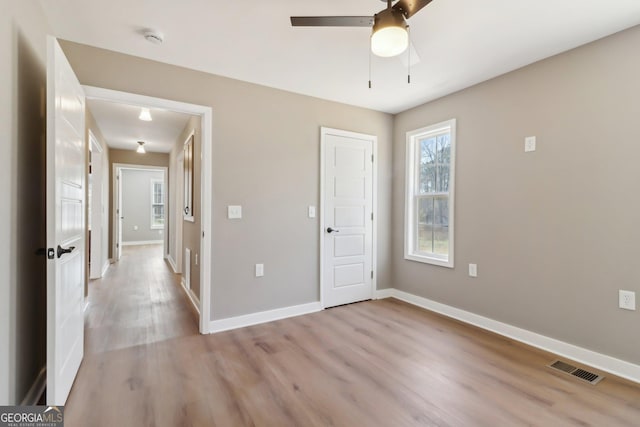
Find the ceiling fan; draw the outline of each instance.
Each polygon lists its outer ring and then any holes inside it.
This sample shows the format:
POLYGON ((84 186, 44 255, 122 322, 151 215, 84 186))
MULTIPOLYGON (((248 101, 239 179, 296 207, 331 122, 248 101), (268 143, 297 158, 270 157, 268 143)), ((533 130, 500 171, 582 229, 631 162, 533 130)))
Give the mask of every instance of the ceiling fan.
POLYGON ((373 27, 371 39, 371 49, 374 54, 383 57, 390 57, 398 55, 406 50, 409 44, 408 26, 406 20, 429 4, 433 0, 399 0, 394 5, 392 0, 382 0, 387 2, 387 8, 372 16, 298 16, 290 18, 292 26, 335 27, 373 27))

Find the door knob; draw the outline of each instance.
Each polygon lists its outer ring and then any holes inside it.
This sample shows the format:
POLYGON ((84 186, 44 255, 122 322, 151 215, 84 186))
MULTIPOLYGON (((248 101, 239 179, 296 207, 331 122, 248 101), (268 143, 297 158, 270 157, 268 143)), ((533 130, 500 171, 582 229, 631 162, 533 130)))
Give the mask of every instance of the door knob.
POLYGON ((57 257, 60 258, 63 254, 70 253, 75 249, 75 246, 71 246, 68 248, 62 248, 59 244, 57 247, 57 257))
POLYGON ((333 227, 329 227, 326 229, 327 233, 339 232, 339 230, 335 229, 331 228, 333 227))

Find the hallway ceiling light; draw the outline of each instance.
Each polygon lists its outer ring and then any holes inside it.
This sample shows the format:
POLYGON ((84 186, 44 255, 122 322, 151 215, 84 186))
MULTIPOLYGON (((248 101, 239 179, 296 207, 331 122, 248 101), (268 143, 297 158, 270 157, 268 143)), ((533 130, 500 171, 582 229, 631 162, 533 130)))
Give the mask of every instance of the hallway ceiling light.
POLYGON ((147 108, 141 108, 141 111, 139 115, 139 119, 145 121, 152 121, 152 116, 151 118, 150 110, 147 108))
POLYGON ((142 141, 138 141, 139 146, 138 147, 136 151, 138 153, 146 153, 146 151, 144 147, 144 142, 142 141))

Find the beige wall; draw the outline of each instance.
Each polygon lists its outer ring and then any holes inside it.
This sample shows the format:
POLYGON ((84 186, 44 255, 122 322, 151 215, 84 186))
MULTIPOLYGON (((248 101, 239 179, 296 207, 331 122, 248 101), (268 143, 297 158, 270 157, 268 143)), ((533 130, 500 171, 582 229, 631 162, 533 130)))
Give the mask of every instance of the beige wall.
POLYGON ((635 54, 640 43, 640 26, 533 65, 403 113, 396 117, 394 137, 393 259, 394 285, 399 289, 635 363, 640 363, 640 346, 637 337, 640 313, 617 309, 618 289, 640 290, 636 263, 640 239, 638 186, 640 182, 640 143, 638 125, 640 114, 640 57, 635 54), (457 118, 455 270, 403 260, 404 176, 405 132, 450 118, 457 118), (524 137, 536 135, 539 145, 535 153, 523 153, 524 137), (467 275, 468 263, 478 263, 478 279, 467 275))
POLYGON ((48 25, 38 2, 30 0, 12 1, 0 0, 0 99, 0 193, 4 196, 0 207, 0 239, 2 243, 0 251, 0 405, 20 403, 46 362, 46 258, 35 254, 37 249, 46 246, 45 139, 46 124, 44 100, 46 77, 46 37, 48 25))
MULTIPOLYGON (((194 132, 194 199, 193 204, 194 222, 186 221, 181 221, 182 227, 182 244, 180 248, 176 248, 176 236, 174 230, 169 231, 170 254, 175 262, 177 256, 176 251, 180 250, 183 255, 186 247, 191 250, 192 256, 190 264, 191 278, 190 283, 191 289, 198 298, 200 298, 200 265, 195 264, 196 254, 200 259, 201 228, 202 224, 201 217, 201 155, 202 151, 201 130, 201 120, 199 116, 192 116, 177 140, 174 148, 170 154, 170 162, 172 170, 170 188, 173 188, 173 193, 170 197, 170 207, 167 211, 169 215, 169 227, 174 226, 176 214, 182 217, 182 212, 175 212, 176 201, 175 197, 177 192, 176 182, 182 182, 177 176, 177 157, 182 151, 186 140, 190 134, 194 132)), ((182 266, 182 274, 186 270, 182 266)))
MULTIPOLYGON (((113 226, 114 205, 113 200, 113 164, 126 164, 148 166, 152 166, 169 167, 169 155, 166 153, 157 153, 149 152, 141 154, 133 150, 129 150, 109 149, 109 176, 109 198, 110 202, 109 209, 109 226, 113 226)), ((109 257, 113 259, 113 231, 110 227, 109 240, 109 257)))
POLYGON ((383 288, 390 284, 389 259, 392 116, 386 114, 313 98, 77 44, 65 42, 63 47, 80 80, 84 84, 203 105, 213 107, 213 165, 213 195, 213 259, 202 260, 213 264, 212 315, 216 319, 311 302, 319 300, 319 240, 318 219, 307 219, 307 205, 319 205, 319 135, 321 125, 376 135, 379 141, 378 284, 383 288), (226 207, 232 204, 243 205, 243 219, 239 221, 226 220, 226 207), (258 279, 254 277, 254 263, 265 263, 265 276, 258 279))

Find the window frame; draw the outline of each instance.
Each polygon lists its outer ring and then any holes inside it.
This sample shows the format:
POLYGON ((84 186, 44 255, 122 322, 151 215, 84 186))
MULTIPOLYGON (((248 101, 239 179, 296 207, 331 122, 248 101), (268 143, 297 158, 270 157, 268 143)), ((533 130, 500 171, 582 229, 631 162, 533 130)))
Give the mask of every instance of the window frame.
POLYGON ((445 121, 411 131, 406 133, 405 180, 405 218, 404 241, 404 258, 410 260, 454 269, 454 228, 455 206, 455 163, 456 141, 456 119, 450 119, 445 121), (419 176, 418 171, 418 141, 427 137, 449 129, 450 139, 449 182, 448 192, 436 192, 426 195, 417 193, 419 176), (432 253, 417 252, 414 245, 417 240, 418 227, 416 210, 418 205, 417 200, 423 197, 436 197, 445 195, 448 199, 448 234, 449 248, 447 256, 442 256, 432 253))
POLYGON ((166 199, 165 184, 163 179, 154 179, 156 178, 150 180, 150 190, 151 194, 150 203, 150 229, 154 230, 159 229, 164 229, 166 221, 166 199), (165 223, 161 224, 154 224, 154 206, 162 206, 165 208, 163 209, 164 213, 165 223), (162 203, 155 203, 155 184, 160 184, 162 192, 161 191, 162 199, 162 203))

